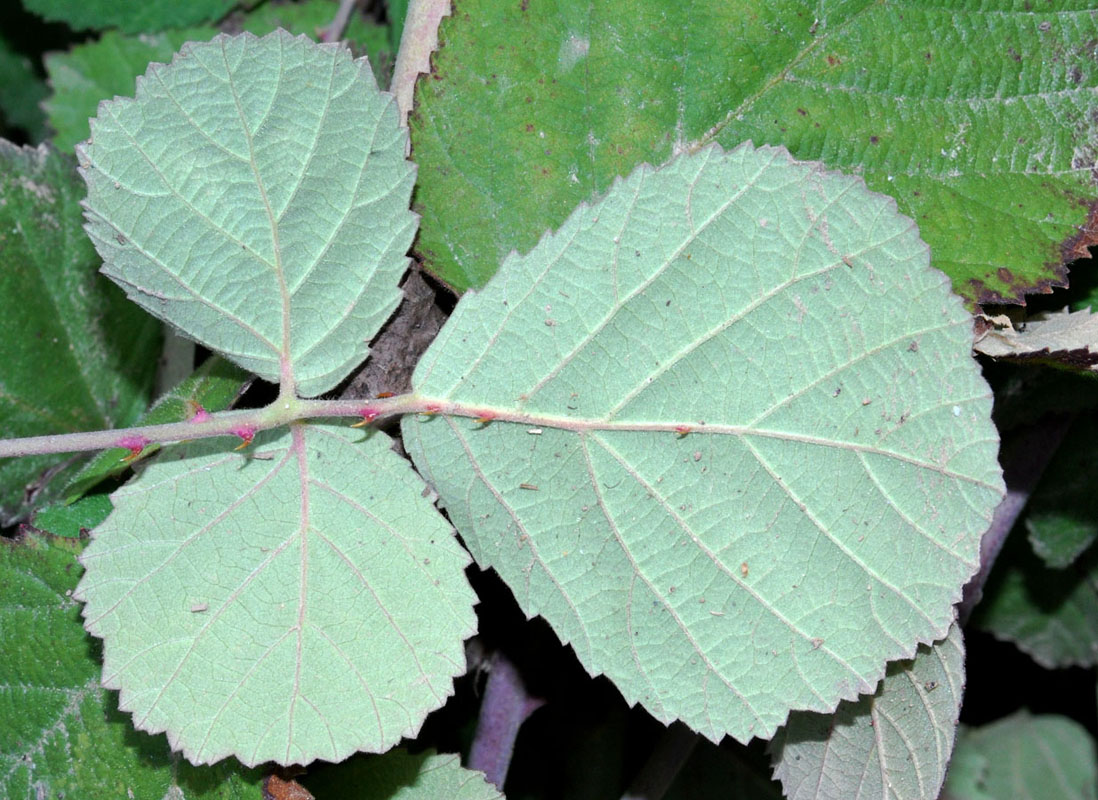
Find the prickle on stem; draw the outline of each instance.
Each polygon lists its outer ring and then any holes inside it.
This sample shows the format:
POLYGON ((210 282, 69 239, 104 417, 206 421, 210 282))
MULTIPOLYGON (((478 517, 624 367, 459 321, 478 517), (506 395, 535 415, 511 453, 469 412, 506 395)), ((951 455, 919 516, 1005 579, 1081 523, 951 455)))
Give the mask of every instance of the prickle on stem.
POLYGON ((129 450, 129 454, 119 460, 124 463, 131 463, 137 459, 141 454, 145 446, 151 441, 141 436, 125 436, 118 441, 117 446, 129 450))
POLYGON ((425 416, 432 416, 438 413, 442 410, 441 404, 435 403, 430 403, 424 406, 424 410, 420 413, 425 416))
POLYGON ((370 424, 381 415, 380 409, 368 406, 359 411, 359 414, 363 417, 361 421, 355 423, 350 427, 362 427, 370 424))
POLYGON ((247 447, 252 443, 256 431, 254 427, 248 426, 239 426, 232 429, 231 434, 238 436, 242 441, 234 450, 241 450, 247 447))
POLYGON ((680 438, 684 437, 689 434, 692 430, 691 426, 685 425, 677 425, 674 429, 676 435, 680 438))
POLYGON ((212 418, 209 413, 203 406, 192 399, 187 399, 186 404, 188 412, 188 421, 194 423, 199 423, 208 421, 212 418))
POLYGON ((475 417, 475 422, 482 425, 486 425, 497 418, 497 413, 493 411, 488 411, 483 411, 475 417))

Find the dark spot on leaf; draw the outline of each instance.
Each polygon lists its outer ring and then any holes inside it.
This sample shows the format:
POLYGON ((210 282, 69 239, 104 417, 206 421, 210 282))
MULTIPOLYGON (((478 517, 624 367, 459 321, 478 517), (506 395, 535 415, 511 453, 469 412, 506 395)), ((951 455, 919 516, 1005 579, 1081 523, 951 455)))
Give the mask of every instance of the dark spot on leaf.
POLYGON ((875 135, 871 135, 869 140, 871 144, 877 145, 879 141, 879 137, 875 135))
POLYGON ((534 130, 534 125, 530 123, 527 123, 525 127, 525 131, 528 132, 533 132, 534 130))
POLYGON ((1070 69, 1069 76, 1072 82, 1077 85, 1082 82, 1082 73, 1078 66, 1075 66, 1070 69))
POLYGON ((1021 62, 1022 59, 1020 54, 1012 47, 1008 47, 1008 54, 1010 58, 1016 62, 1021 62))
POLYGON ((807 116, 807 112, 808 113, 805 109, 801 108, 797 108, 797 113, 798 113, 802 116, 807 116))
POLYGON ((526 96, 525 101, 527 103, 531 103, 534 101, 533 100, 532 96, 526 96))
POLYGON ((840 59, 836 56, 832 54, 829 54, 826 59, 829 66, 835 66, 842 63, 840 59))

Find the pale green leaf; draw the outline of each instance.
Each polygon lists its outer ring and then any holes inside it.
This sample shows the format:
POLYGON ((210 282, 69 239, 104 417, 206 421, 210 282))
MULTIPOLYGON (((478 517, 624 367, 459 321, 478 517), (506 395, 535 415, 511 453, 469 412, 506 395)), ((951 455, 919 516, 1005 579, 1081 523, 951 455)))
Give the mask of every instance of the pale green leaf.
POLYGON ((963 768, 949 773, 942 797, 951 800, 1092 800, 1098 797, 1098 759, 1095 754, 1095 742, 1086 729, 1078 723, 1065 717, 1049 715, 1034 716, 1025 711, 1019 711, 1009 717, 979 728, 962 730, 957 741, 955 759, 963 768), (981 772, 973 768, 981 757, 986 760, 986 768, 981 772))
MULTIPOLYGON (((99 651, 81 625, 79 605, 71 595, 80 572, 76 558, 81 542, 32 532, 15 540, 0 539, 0 676, 0 796, 8 800, 40 800, 44 798, 113 798, 213 800, 261 800, 260 775, 232 763, 210 767, 191 767, 171 753, 164 738, 134 732, 127 716, 117 711, 116 694, 100 687, 99 651)), ((99 511, 85 502, 67 508, 93 513, 80 521, 79 528, 93 524, 99 511)), ((35 523, 45 525, 42 513, 35 523)))
POLYGON ((318 758, 337 761, 357 750, 384 751, 418 730, 425 716, 452 693, 452 677, 464 671, 463 639, 473 632, 475 598, 462 572, 469 560, 445 522, 424 497, 424 482, 390 448, 391 440, 379 431, 365 437, 351 429, 296 424, 289 433, 259 435, 248 453, 222 452, 215 441, 168 449, 135 480, 112 496, 116 511, 95 532, 81 559, 87 571, 78 589, 88 630, 104 639, 104 686, 121 689, 120 708, 132 712, 138 729, 168 732, 169 741, 193 763, 212 762, 231 754, 250 765, 265 761, 304 764, 318 758))
POLYGON ((435 754, 429 751, 414 754, 398 749, 381 755, 361 756, 342 764, 321 767, 302 779, 302 783, 318 798, 353 797, 357 800, 491 800, 503 800, 503 794, 486 781, 482 773, 462 768, 459 755, 435 754))
POLYGON ((308 397, 332 389, 368 354, 368 342, 400 301, 398 282, 417 220, 407 207, 416 169, 404 157, 406 133, 398 128, 396 107, 390 95, 379 93, 366 60, 353 61, 347 49, 277 32, 259 39, 249 34, 185 46, 170 66, 154 64, 138 82, 136 98, 102 103, 88 144, 77 151, 88 187, 88 231, 105 262, 103 271, 125 288, 130 298, 193 338, 269 381, 293 380, 299 393, 308 397))
POLYGON ((1098 39, 1098 21, 1091 4, 1065 0, 987 0, 981 3, 853 0, 825 3, 808 0, 695 0, 686 4, 637 0, 563 0, 530 3, 464 0, 459 12, 443 20, 431 78, 416 84, 416 110, 410 119, 413 148, 420 170, 415 207, 424 217, 417 248, 429 269, 457 288, 482 286, 508 251, 532 248, 545 228, 558 226, 576 205, 645 161, 659 164, 676 153, 714 140, 728 148, 742 141, 786 146, 796 156, 862 174, 871 189, 895 196, 902 212, 916 219, 938 267, 950 276, 957 291, 972 301, 1013 300, 1067 280, 1062 260, 1086 255, 1085 230, 1097 195, 1092 175, 1098 141, 1094 109, 1098 77, 1092 42, 1098 39))
MULTIPOLYGON (((115 286, 97 274, 98 257, 82 232, 79 202, 83 193, 73 160, 46 147, 20 148, 0 140, 0 431, 4 437, 47 435, 130 425, 147 404, 159 346, 159 324, 128 302, 115 286)), ((74 460, 56 456, 0 460, 0 526, 24 517, 35 507, 54 496, 72 472, 74 460)))
POLYGON ((784 150, 743 146, 727 154, 714 147, 655 170, 641 167, 593 206, 583 206, 527 256, 511 256, 483 292, 465 295, 412 379, 421 403, 438 404, 439 416, 403 419, 404 442, 478 561, 499 571, 528 615, 543 615, 589 670, 609 676, 630 703, 641 703, 661 721, 679 719, 712 739, 769 737, 792 709, 832 712, 839 700, 874 691, 888 660, 913 657, 917 645, 945 637, 963 584, 977 566, 979 540, 1002 493, 989 391, 971 357, 971 321, 942 274, 928 267, 928 254, 912 222, 858 180, 792 160, 784 150), (487 425, 452 415, 497 416, 487 425))
POLYGON ((954 624, 948 637, 932 646, 922 645, 913 660, 892 663, 875 694, 841 704, 834 715, 795 712, 773 742, 775 777, 782 782, 788 800, 844 800, 855 797, 871 797, 889 800, 920 800, 937 797, 949 765, 964 687, 964 648, 960 628, 954 624))

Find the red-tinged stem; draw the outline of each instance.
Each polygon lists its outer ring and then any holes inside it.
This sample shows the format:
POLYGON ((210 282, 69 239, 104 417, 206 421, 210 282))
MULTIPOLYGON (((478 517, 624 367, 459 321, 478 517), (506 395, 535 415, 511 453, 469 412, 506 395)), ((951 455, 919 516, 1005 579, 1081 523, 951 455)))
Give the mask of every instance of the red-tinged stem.
POLYGON ((140 442, 142 446, 217 436, 235 436, 246 444, 257 432, 307 419, 352 417, 361 424, 371 424, 394 415, 421 414, 426 416, 463 417, 482 427, 496 422, 526 425, 530 434, 540 434, 542 427, 577 432, 600 430, 663 432, 679 436, 713 434, 738 435, 750 433, 761 436, 772 435, 790 439, 798 438, 784 434, 771 434, 746 427, 708 424, 703 421, 639 422, 570 417, 563 415, 535 414, 508 408, 460 403, 411 394, 371 399, 331 400, 304 400, 283 392, 275 402, 263 409, 230 411, 214 414, 196 414, 188 421, 150 426, 4 440, 0 440, 0 458, 31 455, 73 452, 123 447, 132 451, 135 443, 140 442))

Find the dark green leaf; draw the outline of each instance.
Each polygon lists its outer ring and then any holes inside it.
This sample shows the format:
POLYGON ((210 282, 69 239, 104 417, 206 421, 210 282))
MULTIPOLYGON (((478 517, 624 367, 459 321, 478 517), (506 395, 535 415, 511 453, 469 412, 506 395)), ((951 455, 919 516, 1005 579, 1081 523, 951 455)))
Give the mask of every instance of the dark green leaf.
POLYGON ((1035 555, 1017 528, 1012 534, 998 560, 972 621, 974 625, 1016 645, 1045 668, 1098 665, 1098 551, 1092 550, 1065 569, 1050 569, 1035 555))
POLYGON ((139 2, 119 2, 115 0, 22 0, 25 8, 51 21, 62 21, 74 29, 97 29, 118 28, 128 33, 155 32, 169 28, 214 22, 224 16, 235 4, 237 0, 189 0, 182 2, 175 0, 143 0, 139 2))
MULTIPOLYGON (((81 571, 76 559, 80 541, 31 532, 14 541, 0 540, 0 674, 0 796, 14 800, 41 798, 151 798, 180 797, 209 800, 260 800, 259 775, 231 762, 214 768, 193 768, 171 753, 164 736, 153 737, 132 731, 127 715, 117 712, 116 695, 99 687, 98 649, 82 628, 79 604, 70 597, 81 571)), ((89 516, 80 527, 87 527, 95 519, 89 516)))
POLYGON ((1098 449, 1098 418, 1089 415, 1078 418, 1072 426, 1030 500, 1025 522, 1034 551, 1051 567, 1067 567, 1098 538, 1098 460, 1094 457, 1098 449))
MULTIPOLYGON (((50 123, 56 133, 53 143, 66 153, 89 136, 89 118, 95 116, 99 102, 119 96, 133 96, 135 88, 135 77, 145 72, 149 62, 170 62, 174 53, 187 41, 207 41, 219 32, 214 27, 206 26, 153 34, 129 35, 109 30, 98 40, 75 46, 69 52, 46 55, 45 66, 54 92, 45 103, 50 123)), ((233 20, 233 28, 262 35, 281 27, 295 34, 304 34, 316 37, 318 28, 330 22, 338 6, 336 0, 309 0, 303 3, 264 5, 233 20)), ((357 52, 365 52, 375 66, 387 45, 384 28, 367 24, 360 16, 355 16, 347 28, 344 36, 357 52)))
POLYGON ((36 143, 42 141, 46 134, 44 115, 39 105, 47 93, 44 81, 36 75, 29 59, 15 51, 7 39, 0 36, 0 125, 22 129, 30 140, 36 143))
MULTIPOLYGON (((123 293, 95 272, 100 263, 83 230, 79 202, 84 193, 71 160, 43 147, 31 149, 0 142, 0 313, 0 429, 5 437, 51 434, 115 427, 128 424, 143 411, 155 368, 159 339, 159 324, 125 299, 123 293)), ((51 496, 62 483, 54 471, 62 460, 53 456, 0 461, 0 524, 22 516, 51 496)))
POLYGON ((823 6, 803 0, 671 3, 566 0, 528 3, 467 0, 442 25, 432 79, 419 81, 410 131, 420 174, 416 202, 423 219, 418 248, 430 270, 458 289, 483 285, 509 250, 529 251, 547 227, 558 227, 578 201, 606 192, 614 177, 715 140, 728 148, 744 140, 786 146, 795 157, 862 174, 871 189, 894 195, 903 213, 915 218, 940 267, 968 300, 1019 299, 1022 293, 1063 279, 1062 255, 1084 252, 1077 238, 1096 194, 1091 174, 1098 135, 1090 114, 1098 72, 1089 42, 1098 39, 1098 18, 1064 0, 1042 3, 1038 12, 1019 2, 948 6, 856 0, 823 6))

